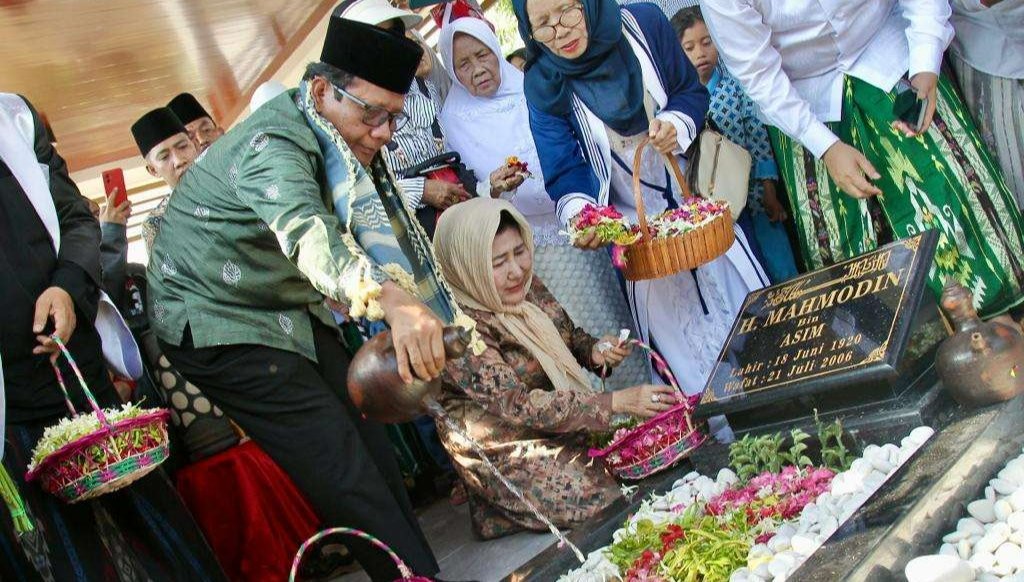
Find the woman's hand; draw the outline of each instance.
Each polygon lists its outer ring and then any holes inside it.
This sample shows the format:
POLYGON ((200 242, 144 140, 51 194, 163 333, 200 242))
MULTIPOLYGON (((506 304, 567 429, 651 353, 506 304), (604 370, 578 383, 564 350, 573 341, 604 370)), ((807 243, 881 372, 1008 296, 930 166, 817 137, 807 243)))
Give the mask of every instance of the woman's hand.
POLYGON ((669 386, 643 384, 613 392, 612 399, 612 408, 614 413, 618 414, 625 413, 641 418, 647 418, 652 417, 671 408, 679 402, 679 393, 669 386))
POLYGON ((674 125, 656 118, 650 122, 648 134, 652 145, 662 154, 669 154, 676 150, 679 146, 676 129, 674 125))
POLYGON ((596 250, 606 245, 600 238, 597 233, 596 230, 591 228, 585 231, 573 241, 573 245, 578 248, 585 250, 596 250))
POLYGON ((841 141, 836 141, 825 153, 823 158, 830 176, 843 192, 855 198, 862 199, 881 194, 881 190, 868 181, 868 178, 875 180, 881 177, 870 162, 860 151, 841 141))
MULTIPOLYGON (((572 243, 575 247, 585 250, 595 250, 601 248, 607 244, 601 240, 595 228, 589 228, 582 231, 579 236, 575 237, 572 243)), ((579 223, 579 214, 570 219, 570 224, 574 225, 579 223)))
POLYGON ((438 180, 428 179, 425 181, 422 199, 424 203, 439 210, 443 210, 453 205, 466 200, 470 197, 461 185, 438 180))
POLYGON ((908 137, 915 137, 925 133, 930 126, 937 106, 937 89, 938 77, 935 73, 927 72, 921 72, 913 76, 910 82, 919 99, 927 99, 925 114, 920 128, 915 128, 900 119, 893 122, 892 126, 908 137))
POLYGON ((619 346, 619 338, 615 335, 605 335, 594 346, 592 350, 591 360, 594 367, 599 368, 603 367, 614 368, 621 364, 632 352, 632 345, 628 343, 619 346))
POLYGON ((503 165, 492 172, 489 177, 492 198, 498 198, 502 193, 514 190, 525 181, 526 176, 516 168, 503 165))

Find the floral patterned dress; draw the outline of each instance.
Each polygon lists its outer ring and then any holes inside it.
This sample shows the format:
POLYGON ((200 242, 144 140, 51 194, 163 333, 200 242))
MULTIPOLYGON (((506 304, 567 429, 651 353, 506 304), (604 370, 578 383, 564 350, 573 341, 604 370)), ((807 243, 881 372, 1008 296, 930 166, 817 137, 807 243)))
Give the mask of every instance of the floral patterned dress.
MULTIPOLYGON (((441 403, 454 421, 484 449, 493 463, 509 481, 517 485, 544 515, 561 528, 583 522, 622 495, 617 484, 600 463, 591 463, 587 455, 586 432, 608 430, 612 414, 610 393, 555 388, 533 355, 506 330, 493 313, 468 309, 467 314, 474 318, 487 349, 480 355, 450 361, 443 376, 444 386, 441 403)), ((545 530, 545 526, 489 471, 464 438, 438 423, 440 437, 469 491, 471 515, 475 532, 485 540, 522 529, 545 530)), ((547 312, 581 365, 590 366, 590 355, 597 340, 576 326, 540 280, 534 277, 530 293, 525 298, 547 312)))

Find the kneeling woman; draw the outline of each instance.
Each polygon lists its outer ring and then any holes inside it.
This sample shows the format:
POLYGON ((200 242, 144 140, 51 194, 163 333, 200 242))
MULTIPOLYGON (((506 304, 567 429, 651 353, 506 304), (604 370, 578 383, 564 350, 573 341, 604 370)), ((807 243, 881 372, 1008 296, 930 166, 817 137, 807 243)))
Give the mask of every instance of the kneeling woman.
MULTIPOLYGON (((586 437, 587 432, 608 430, 612 414, 623 413, 645 418, 667 409, 677 400, 673 390, 665 386, 641 385, 610 393, 594 392, 583 367, 594 369, 617 366, 629 352, 619 347, 602 352, 598 340, 576 327, 564 310, 532 272, 534 245, 529 223, 510 203, 500 200, 476 199, 451 207, 439 220, 434 242, 438 262, 459 303, 474 320, 487 348, 482 354, 450 362, 445 372, 441 404, 458 425, 481 445, 504 476, 520 487, 541 511, 558 526, 570 526, 585 520, 619 497, 619 487, 599 463, 588 463, 586 437)), ((523 529, 545 529, 481 462, 464 438, 441 425, 440 436, 470 492, 471 513, 475 532, 485 539, 523 529)))

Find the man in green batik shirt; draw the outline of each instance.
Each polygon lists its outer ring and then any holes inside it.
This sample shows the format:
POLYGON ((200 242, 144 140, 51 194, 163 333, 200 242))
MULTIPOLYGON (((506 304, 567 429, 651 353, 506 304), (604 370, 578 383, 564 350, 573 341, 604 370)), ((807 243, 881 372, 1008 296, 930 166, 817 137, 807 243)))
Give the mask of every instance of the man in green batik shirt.
MULTIPOLYGON (((353 316, 385 320, 391 328, 403 378, 436 379, 445 364, 441 329, 462 317, 435 268, 428 239, 409 214, 378 152, 402 121, 403 102, 422 53, 416 43, 364 24, 332 17, 320 62, 311 64, 299 88, 272 99, 205 151, 182 179, 171 198, 149 261, 149 308, 152 325, 169 360, 268 452, 306 495, 325 526, 359 527, 386 542, 420 575, 434 575, 439 568, 413 514, 394 455, 382 426, 361 418, 346 392, 348 358, 326 300, 345 307, 353 316)), ((386 556, 362 542, 345 541, 374 580, 391 580, 400 577, 386 556)))

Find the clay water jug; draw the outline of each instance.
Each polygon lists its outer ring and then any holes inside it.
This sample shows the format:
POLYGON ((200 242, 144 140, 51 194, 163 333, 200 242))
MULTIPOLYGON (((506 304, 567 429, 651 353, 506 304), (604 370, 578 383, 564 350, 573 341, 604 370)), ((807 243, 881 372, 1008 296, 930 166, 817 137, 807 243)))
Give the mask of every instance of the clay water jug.
POLYGON ((957 282, 948 279, 939 302, 954 327, 954 334, 943 342, 936 355, 936 367, 944 386, 959 403, 970 406, 981 406, 1009 400, 1024 391, 1024 338, 1019 327, 1006 317, 984 322, 977 316, 971 292, 957 282))
MULTIPOLYGON (((399 377, 397 360, 390 331, 383 331, 367 341, 356 353, 350 365, 348 375, 348 392, 354 403, 367 418, 386 423, 399 423, 408 421, 427 413, 423 400, 429 396, 436 399, 441 390, 440 378, 426 383, 418 378, 408 385, 399 377)), ((470 341, 470 333, 461 327, 453 326, 444 328, 443 337, 446 358, 451 359, 462 356, 470 341)))

